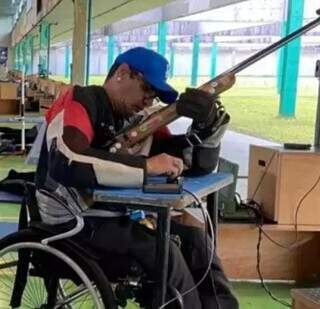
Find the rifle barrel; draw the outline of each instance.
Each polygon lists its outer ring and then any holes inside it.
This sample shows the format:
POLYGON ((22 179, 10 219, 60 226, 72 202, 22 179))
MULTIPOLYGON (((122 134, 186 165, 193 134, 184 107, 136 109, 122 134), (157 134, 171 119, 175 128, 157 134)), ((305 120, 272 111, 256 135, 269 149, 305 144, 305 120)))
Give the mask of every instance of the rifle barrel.
POLYGON ((314 28, 320 24, 320 17, 318 17, 318 18, 307 24, 301 28, 293 32, 292 33, 276 42, 256 53, 251 56, 233 67, 221 74, 216 77, 215 80, 227 74, 235 74, 243 70, 249 66, 270 54, 288 43, 293 40, 309 31, 314 28))

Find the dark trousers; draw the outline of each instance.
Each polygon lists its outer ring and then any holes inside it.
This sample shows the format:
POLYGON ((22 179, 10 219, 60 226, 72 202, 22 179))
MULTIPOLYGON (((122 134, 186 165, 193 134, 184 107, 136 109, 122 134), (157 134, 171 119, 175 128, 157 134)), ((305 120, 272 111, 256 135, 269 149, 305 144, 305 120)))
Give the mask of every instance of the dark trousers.
MULTIPOLYGON (((120 256, 125 255, 130 257, 137 261, 142 267, 149 277, 154 279, 155 269, 155 264, 156 240, 155 231, 151 230, 140 224, 123 217, 124 218, 85 218, 85 228, 78 236, 101 254, 107 256, 111 254, 115 254, 120 256)), ((209 237, 205 240, 203 231, 197 228, 182 225, 172 221, 171 226, 171 233, 180 237, 181 241, 181 249, 174 241, 170 241, 169 248, 168 279, 168 286, 173 287, 182 293, 193 287, 203 276, 208 266, 208 261, 210 256, 211 244, 209 237), (206 244, 209 248, 206 252, 206 244)), ((215 254, 211 268, 211 277, 209 274, 200 286, 184 296, 183 299, 185 309, 235 309, 239 308, 238 302, 232 293, 230 289, 229 283, 224 273, 220 260, 215 254)), ((165 308, 178 308, 176 302, 165 308)), ((173 297, 168 293, 168 299, 173 297)))

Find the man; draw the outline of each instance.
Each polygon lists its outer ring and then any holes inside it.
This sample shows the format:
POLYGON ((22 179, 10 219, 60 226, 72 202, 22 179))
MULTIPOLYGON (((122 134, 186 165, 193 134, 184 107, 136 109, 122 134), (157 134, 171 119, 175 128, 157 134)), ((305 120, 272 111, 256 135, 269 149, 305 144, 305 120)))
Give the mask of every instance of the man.
MULTIPOLYGON (((127 255, 135 259, 152 279, 154 273, 155 249, 155 237, 154 232, 124 215, 125 208, 113 205, 90 205, 90 194, 84 193, 98 185, 122 187, 141 187, 147 175, 169 175, 175 177, 182 173, 185 165, 189 166, 189 172, 205 173, 212 170, 217 162, 201 162, 197 159, 202 156, 201 147, 190 147, 191 136, 197 133, 197 139, 203 138, 209 146, 205 149, 206 155, 217 157, 221 133, 212 129, 216 119, 214 96, 195 89, 189 89, 179 97, 177 108, 179 115, 195 118, 188 140, 185 136, 170 136, 167 129, 160 130, 143 147, 143 153, 150 152, 148 157, 140 154, 132 155, 113 153, 104 148, 132 119, 139 112, 151 106, 156 97, 166 103, 173 103, 177 97, 177 92, 165 82, 168 64, 165 58, 150 50, 138 46, 119 55, 109 73, 103 87, 93 86, 85 87, 75 86, 57 100, 47 114, 47 129, 40 156, 37 172, 37 198, 42 219, 45 223, 57 225, 69 224, 77 213, 85 217, 85 227, 78 237, 103 254, 114 253, 120 255, 127 255)), ((172 233, 179 235, 182 241, 181 250, 174 242, 170 242, 168 286, 182 293, 193 287, 204 274, 208 266, 208 254, 205 245, 209 243, 198 229, 183 226, 172 223, 172 233)), ((183 298, 186 309, 215 308, 238 308, 238 303, 231 293, 219 259, 215 256, 211 269, 214 280, 214 289, 209 275, 200 287, 187 294, 183 298)))

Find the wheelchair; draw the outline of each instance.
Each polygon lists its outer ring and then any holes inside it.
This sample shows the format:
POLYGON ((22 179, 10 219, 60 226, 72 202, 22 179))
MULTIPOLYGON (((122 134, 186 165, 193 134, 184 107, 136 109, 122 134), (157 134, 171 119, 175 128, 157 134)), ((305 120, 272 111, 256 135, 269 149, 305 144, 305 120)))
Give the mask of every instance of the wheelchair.
MULTIPOLYGON (((139 265, 133 262, 126 263, 126 277, 108 279, 99 258, 95 252, 71 238, 81 230, 84 224, 83 217, 77 217, 75 226, 71 230, 56 234, 55 226, 42 224, 35 197, 35 186, 31 183, 23 183, 25 193, 20 212, 18 231, 5 237, 0 240, 0 309, 17 308, 48 309, 78 309, 83 308, 108 309, 125 308, 128 299, 134 299, 143 308, 152 308, 152 295, 152 289, 154 282, 148 281, 139 265), (140 295, 148 295, 148 300, 140 295)), ((113 268, 112 264, 107 266, 113 268)))

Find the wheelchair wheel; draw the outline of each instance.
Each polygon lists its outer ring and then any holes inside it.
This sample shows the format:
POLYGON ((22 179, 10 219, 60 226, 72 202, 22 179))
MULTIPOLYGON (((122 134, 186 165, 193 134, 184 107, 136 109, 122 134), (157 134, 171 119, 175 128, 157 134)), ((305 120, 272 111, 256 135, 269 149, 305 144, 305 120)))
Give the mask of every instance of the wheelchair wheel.
POLYGON ((30 230, 23 230, 8 236, 0 241, 0 308, 60 309, 115 309, 117 308, 109 282, 95 261, 77 254, 74 248, 69 247, 61 241, 54 246, 44 246, 40 242, 43 238, 36 231, 30 230))

